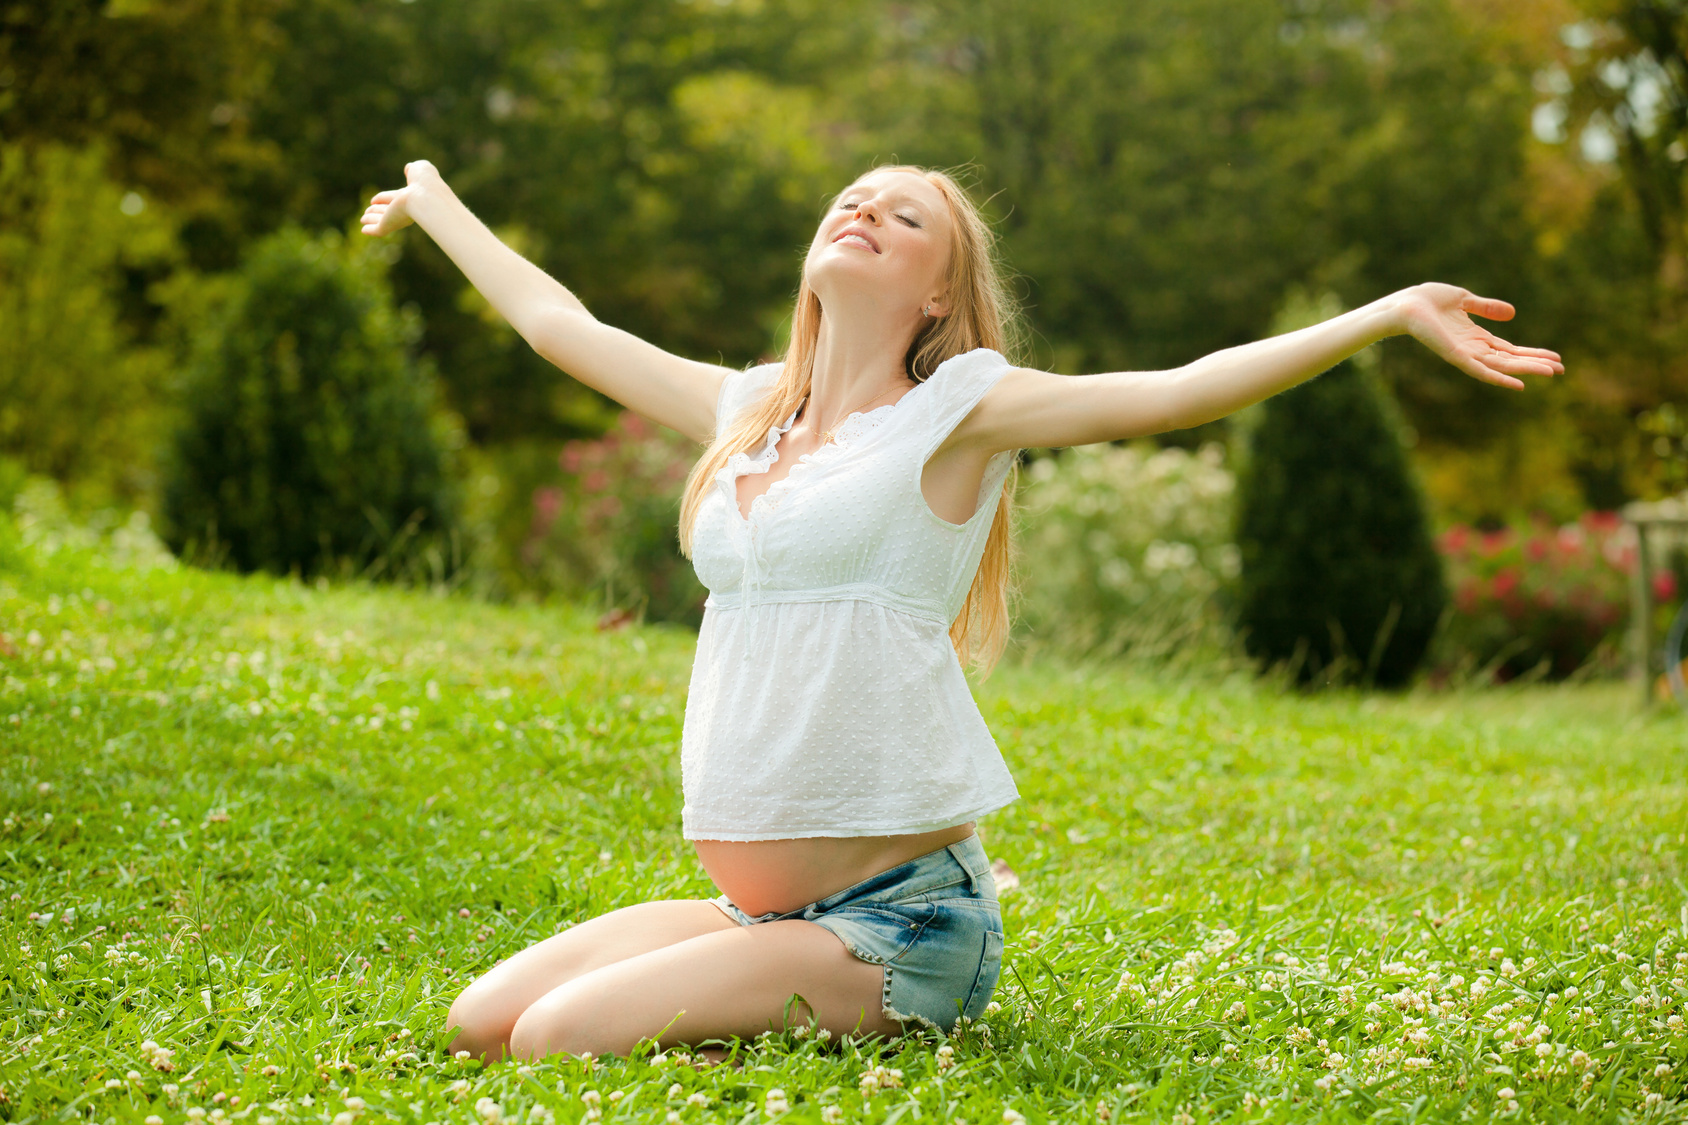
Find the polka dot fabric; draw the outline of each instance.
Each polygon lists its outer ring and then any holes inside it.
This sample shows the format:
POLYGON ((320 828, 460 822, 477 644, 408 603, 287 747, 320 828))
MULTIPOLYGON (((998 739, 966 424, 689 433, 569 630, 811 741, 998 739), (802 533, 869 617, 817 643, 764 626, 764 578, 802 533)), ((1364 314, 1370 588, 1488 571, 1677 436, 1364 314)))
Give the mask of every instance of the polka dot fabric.
MULTIPOLYGON (((694 664, 682 743, 685 836, 690 839, 747 840, 920 832, 964 823, 1010 803, 1019 795, 971 694, 947 634, 977 570, 1012 453, 991 459, 972 518, 957 526, 933 514, 920 489, 920 474, 932 453, 1010 367, 1002 354, 981 349, 951 358, 894 404, 848 417, 831 443, 802 458, 742 516, 735 495, 739 476, 767 472, 778 459, 777 440, 795 419, 771 428, 759 452, 731 456, 699 510, 693 538, 693 563, 709 594, 694 664)), ((719 428, 770 388, 780 368, 767 365, 728 376, 717 408, 719 428)))

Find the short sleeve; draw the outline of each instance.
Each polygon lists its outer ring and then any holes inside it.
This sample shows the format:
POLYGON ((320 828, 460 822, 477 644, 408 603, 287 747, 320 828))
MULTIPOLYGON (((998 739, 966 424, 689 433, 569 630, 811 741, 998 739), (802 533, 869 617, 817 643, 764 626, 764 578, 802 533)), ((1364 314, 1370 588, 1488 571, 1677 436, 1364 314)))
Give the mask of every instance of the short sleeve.
POLYGON ((741 371, 730 371, 723 380, 717 403, 715 432, 719 435, 748 407, 759 399, 776 381, 782 370, 782 364, 764 364, 741 371))
POLYGON ((928 387, 925 426, 926 433, 923 456, 930 456, 1012 366, 1000 352, 986 348, 980 348, 950 358, 942 362, 924 384, 928 387))

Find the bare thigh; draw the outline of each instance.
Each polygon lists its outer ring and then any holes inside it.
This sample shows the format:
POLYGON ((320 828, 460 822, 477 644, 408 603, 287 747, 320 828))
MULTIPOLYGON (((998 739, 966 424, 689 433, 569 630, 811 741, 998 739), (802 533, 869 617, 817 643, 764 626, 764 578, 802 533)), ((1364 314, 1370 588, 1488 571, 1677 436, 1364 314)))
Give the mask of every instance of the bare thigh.
POLYGON ((837 1036, 847 1034, 895 1035, 904 1029, 883 1014, 883 967, 856 959, 833 933, 811 922, 794 919, 741 927, 733 924, 575 975, 532 1002, 517 1020, 509 1041, 513 1055, 533 1059, 552 1053, 625 1054, 641 1041, 654 1039, 664 1046, 735 1037, 747 1038, 794 1023, 813 1023, 837 1036))
POLYGON ((508 1052, 512 1030, 531 1005, 571 980, 613 964, 701 936, 740 928, 707 900, 666 900, 633 905, 592 919, 524 949, 474 980, 454 1000, 447 1019, 448 1032, 456 1031, 448 1050, 467 1050, 490 1063, 508 1052))

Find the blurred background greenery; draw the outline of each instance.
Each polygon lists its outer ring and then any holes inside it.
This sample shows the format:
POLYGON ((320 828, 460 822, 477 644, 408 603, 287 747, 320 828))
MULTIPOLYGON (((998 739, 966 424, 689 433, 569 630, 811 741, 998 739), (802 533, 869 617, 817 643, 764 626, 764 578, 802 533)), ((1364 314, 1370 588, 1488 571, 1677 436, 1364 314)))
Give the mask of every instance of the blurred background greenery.
MULTIPOLYGON (((938 0, 837 5, 795 0, 16 0, 0 16, 0 507, 32 477, 57 481, 73 511, 134 508, 153 514, 173 547, 251 568, 419 576, 496 597, 570 595, 673 620, 696 619, 697 589, 662 532, 689 448, 636 423, 532 354, 419 231, 377 251, 344 236, 372 191, 401 184, 404 161, 428 157, 494 230, 572 287, 598 316, 685 355, 739 365, 778 354, 802 251, 825 197, 875 160, 963 166, 999 225, 1032 328, 1030 363, 1065 372, 1171 366, 1267 334, 1306 293, 1348 307, 1424 279, 1447 280, 1519 305, 1510 337, 1564 352, 1568 376, 1509 395, 1467 379, 1408 342, 1386 342, 1364 364, 1441 541, 1457 645, 1433 660, 1512 674, 1611 665, 1626 546, 1595 514, 1688 485, 1688 227, 1688 8, 1682 0, 938 0), (313 344, 272 315, 288 301, 342 327, 313 344), (1530 640, 1536 616, 1568 613, 1577 644, 1530 640), (333 509, 336 525, 287 532, 287 511, 333 509), (331 471, 346 449, 373 451, 356 474, 331 471), (219 504, 247 513, 245 531, 205 516, 219 504), (362 414, 345 396, 388 404, 362 414)), ((1029 475, 1028 542, 1041 552, 1078 544, 1061 567, 1026 568, 1028 636, 1083 649, 1165 648, 1228 612, 1231 462, 1246 464, 1247 419, 1174 436, 1134 453, 1050 456, 1029 475)), ((1667 600, 1681 575, 1661 569, 1667 600)))

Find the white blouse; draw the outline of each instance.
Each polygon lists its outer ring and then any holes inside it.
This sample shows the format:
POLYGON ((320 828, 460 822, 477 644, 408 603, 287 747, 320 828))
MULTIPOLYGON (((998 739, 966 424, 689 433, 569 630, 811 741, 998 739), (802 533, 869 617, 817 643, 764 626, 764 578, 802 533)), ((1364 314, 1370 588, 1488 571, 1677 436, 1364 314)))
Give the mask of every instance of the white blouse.
MULTIPOLYGON (((975 575, 1013 455, 1005 451, 990 460, 972 518, 957 526, 933 514, 920 489, 924 463, 1010 366, 995 350, 979 349, 950 359, 895 403, 845 419, 832 442, 804 456, 741 516, 735 482, 746 473, 766 473, 778 458, 777 441, 796 418, 771 428, 760 451, 731 455, 699 510, 693 536, 693 565, 709 593, 696 651, 682 739, 685 838, 735 841, 923 832, 965 823, 1012 802, 1019 795, 970 691, 948 635, 975 575)), ((716 413, 719 432, 770 388, 781 369, 772 364, 727 376, 716 413)))

